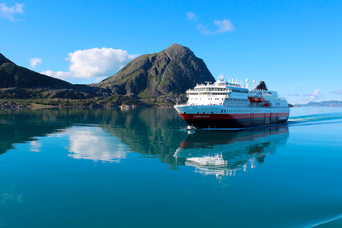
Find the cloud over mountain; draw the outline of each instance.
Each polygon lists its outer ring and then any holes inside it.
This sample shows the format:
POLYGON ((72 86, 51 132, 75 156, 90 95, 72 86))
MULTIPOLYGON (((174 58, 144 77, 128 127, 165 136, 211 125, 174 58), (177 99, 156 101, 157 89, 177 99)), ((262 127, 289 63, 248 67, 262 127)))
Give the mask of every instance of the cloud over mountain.
POLYGON ((69 68, 70 72, 65 72, 61 71, 55 72, 49 70, 42 73, 55 77, 66 80, 72 78, 81 78, 85 79, 102 77, 112 75, 118 71, 129 62, 139 55, 130 55, 127 51, 119 49, 105 48, 94 48, 92 49, 79 50, 69 54, 68 53, 69 57, 65 59, 70 61, 70 66, 69 68))

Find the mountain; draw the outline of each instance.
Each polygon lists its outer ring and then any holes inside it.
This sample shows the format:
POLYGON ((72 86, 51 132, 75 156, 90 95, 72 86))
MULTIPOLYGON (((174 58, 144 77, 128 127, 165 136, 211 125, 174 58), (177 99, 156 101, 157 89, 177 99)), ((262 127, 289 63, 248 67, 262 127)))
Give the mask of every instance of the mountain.
POLYGON ((331 101, 313 102, 310 102, 306 104, 297 105, 299 106, 304 107, 342 107, 342 101, 333 100, 331 101))
POLYGON ((166 49, 158 53, 143 55, 131 61, 127 65, 114 75, 97 84, 97 86, 110 89, 113 94, 129 95, 134 97, 136 96, 147 99, 152 98, 162 99, 168 96, 171 100, 175 94, 181 94, 185 93, 187 89, 192 88, 198 83, 203 83, 206 81, 214 82, 215 80, 202 59, 196 57, 192 51, 188 48, 178 44, 173 44, 166 49))
POLYGON ((15 64, 13 62, 8 59, 2 54, 0 52, 0 66, 4 64, 4 63, 8 63, 15 64))
POLYGON ((69 88, 73 85, 69 83, 62 80, 51 77, 35 72, 23 67, 19 66, 15 64, 0 53, 0 88, 16 87, 25 88, 47 87, 58 88, 69 88))
POLYGON ((171 105, 177 100, 183 103, 186 99, 185 93, 187 89, 195 87, 199 83, 203 83, 207 81, 215 82, 215 80, 202 59, 196 57, 192 51, 188 48, 178 44, 174 44, 159 53, 149 54, 143 55, 131 61, 116 74, 97 84, 87 85, 73 85, 65 81, 41 74, 17 65, 1 54, 0 55, 0 99, 24 99, 20 101, 23 104, 37 103, 51 105, 76 106, 112 106, 125 104, 132 105, 171 105))
POLYGON ((102 88, 98 88, 86 85, 72 85, 71 83, 39 73, 17 65, 0 53, 0 99, 52 99, 56 98, 73 99, 85 99, 92 98, 106 94, 111 93, 102 88))

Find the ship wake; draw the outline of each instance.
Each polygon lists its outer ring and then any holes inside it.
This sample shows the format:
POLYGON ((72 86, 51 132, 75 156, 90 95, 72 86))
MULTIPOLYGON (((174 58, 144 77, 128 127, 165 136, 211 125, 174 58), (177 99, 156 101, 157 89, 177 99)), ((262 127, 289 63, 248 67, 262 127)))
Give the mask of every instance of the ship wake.
POLYGON ((288 123, 289 125, 296 124, 317 124, 321 123, 326 122, 328 121, 329 123, 332 121, 337 122, 341 122, 342 120, 342 112, 340 113, 330 113, 318 114, 299 116, 291 117, 288 119, 288 123))

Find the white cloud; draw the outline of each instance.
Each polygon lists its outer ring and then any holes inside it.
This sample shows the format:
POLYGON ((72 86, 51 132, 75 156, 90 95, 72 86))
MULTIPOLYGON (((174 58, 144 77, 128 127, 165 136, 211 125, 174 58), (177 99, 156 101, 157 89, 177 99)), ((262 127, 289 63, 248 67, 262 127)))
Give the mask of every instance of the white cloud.
POLYGON ((218 28, 215 30, 211 30, 213 31, 208 30, 208 26, 204 26, 203 24, 199 24, 197 27, 197 28, 203 35, 207 35, 221 34, 227 32, 232 32, 235 28, 232 24, 230 20, 224 19, 222 20, 215 20, 214 23, 218 28))
POLYGON ((10 20, 14 22, 14 21, 18 21, 21 19, 15 19, 13 15, 16 14, 22 14, 24 13, 23 6, 24 8, 24 4, 22 4, 16 3, 15 6, 11 7, 8 7, 4 4, 6 3, 1 3, 0 6, 0 14, 1 16, 10 20))
POLYGON ((225 19, 221 20, 223 21, 217 20, 214 21, 215 25, 217 25, 219 27, 216 31, 216 33, 221 34, 219 33, 224 33, 229 31, 233 31, 235 29, 230 20, 225 19))
POLYGON ((337 90, 330 92, 333 94, 335 94, 342 95, 342 90, 338 89, 337 90))
POLYGON ((300 96, 300 94, 297 94, 293 93, 291 94, 287 94, 287 96, 300 96))
MULTIPOLYGON (((130 55, 127 51, 119 49, 105 48, 100 49, 98 48, 92 48, 94 49, 79 50, 69 54, 68 53, 69 57, 65 59, 70 61, 70 66, 69 68, 70 72, 65 72, 61 71, 55 72, 49 70, 41 73, 65 80, 73 78, 74 79, 78 79, 101 78, 102 81, 106 77, 113 75, 129 62, 139 55, 130 55)), ((94 81, 98 81, 97 79, 94 81)))
POLYGON ((43 72, 41 73, 52 77, 58 78, 63 80, 67 80, 71 78, 74 78, 74 74, 71 72, 66 72, 60 71, 56 72, 49 70, 43 72))
POLYGON ((315 92, 313 93, 311 93, 303 95, 304 96, 310 96, 311 100, 316 100, 322 97, 323 95, 320 91, 320 89, 315 89, 315 92))
POLYGON ((195 13, 191 12, 187 12, 186 15, 188 20, 194 20, 198 19, 198 17, 195 13))
POLYGON ((135 55, 129 55, 128 52, 120 49, 104 48, 100 49, 96 48, 92 48, 94 49, 80 50, 73 53, 69 53, 69 58, 67 59, 71 61, 70 71, 74 73, 76 77, 83 78, 87 78, 108 76, 112 75, 121 69, 125 65, 130 61, 138 56, 135 55))
POLYGON ((205 26, 201 24, 200 23, 197 27, 198 30, 204 35, 213 35, 214 33, 209 31, 208 28, 208 26, 205 26))
POLYGON ((30 60, 30 64, 32 68, 34 68, 38 65, 42 63, 42 59, 38 58, 33 58, 31 59, 30 60))

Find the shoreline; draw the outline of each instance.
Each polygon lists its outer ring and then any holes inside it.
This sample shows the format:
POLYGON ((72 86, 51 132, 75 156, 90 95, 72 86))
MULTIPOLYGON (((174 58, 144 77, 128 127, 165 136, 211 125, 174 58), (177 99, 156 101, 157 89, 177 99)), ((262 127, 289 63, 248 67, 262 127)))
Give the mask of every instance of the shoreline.
POLYGON ((146 107, 154 107, 167 108, 171 108, 174 106, 172 105, 151 105, 147 106, 131 105, 108 105, 110 106, 93 105, 48 105, 33 103, 26 105, 17 102, 13 102, 7 103, 1 103, 0 106, 0 110, 12 110, 31 109, 35 109, 56 108, 115 108, 128 109, 146 107))

